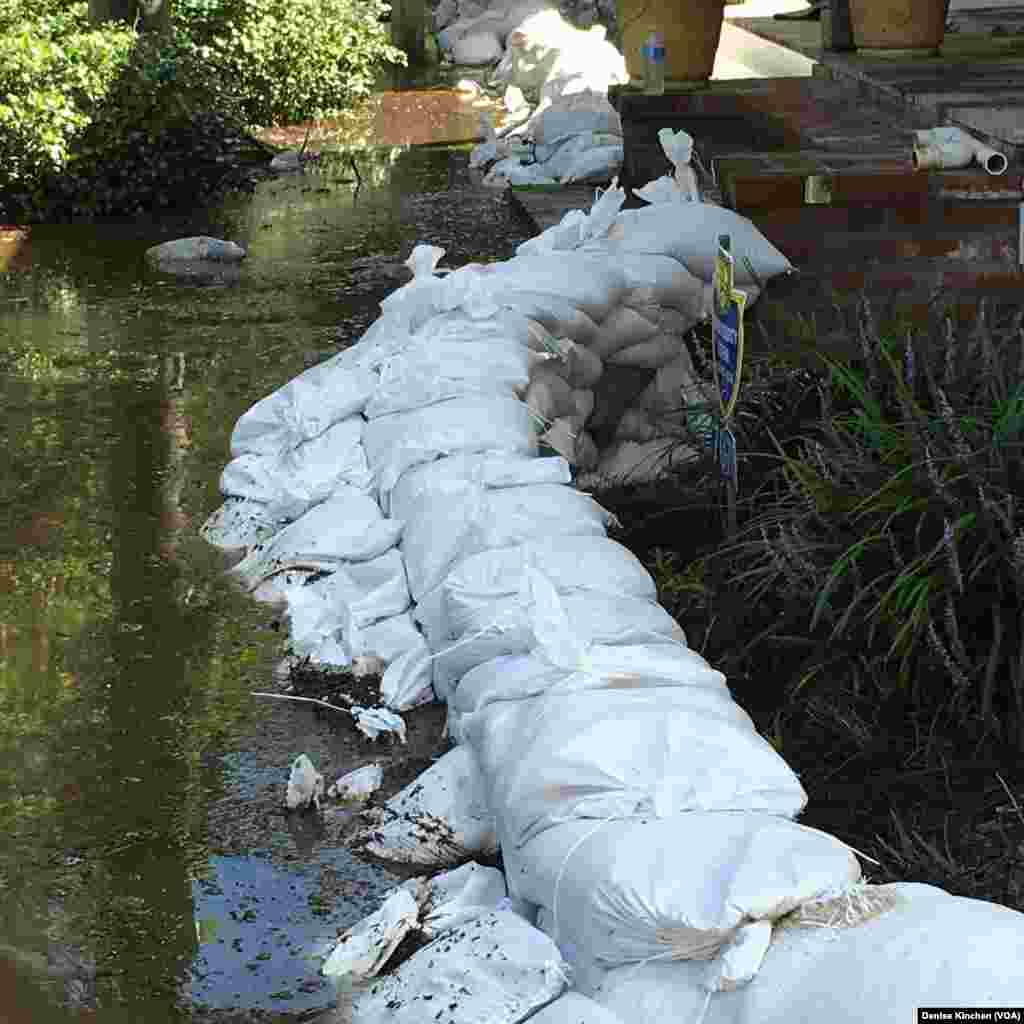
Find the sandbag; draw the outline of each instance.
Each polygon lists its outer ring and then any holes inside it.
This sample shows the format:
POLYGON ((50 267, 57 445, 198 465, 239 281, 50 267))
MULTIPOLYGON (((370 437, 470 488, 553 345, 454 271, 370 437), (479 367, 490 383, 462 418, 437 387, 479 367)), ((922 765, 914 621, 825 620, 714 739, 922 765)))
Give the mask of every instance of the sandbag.
POLYGON ((618 242, 624 250, 670 256, 684 264, 689 271, 705 282, 712 281, 720 234, 729 234, 735 260, 735 279, 738 287, 754 283, 743 257, 750 260, 759 279, 765 280, 792 269, 788 260, 757 228, 750 220, 727 208, 705 203, 662 204, 620 213, 609 234, 609 239, 618 242))
POLYGON ((547 174, 560 180, 571 174, 573 170, 587 155, 602 149, 613 148, 617 150, 617 163, 621 165, 623 153, 621 135, 587 130, 554 139, 551 143, 535 146, 534 155, 547 174))
POLYGON ((494 819, 487 806, 482 777, 473 750, 463 745, 449 751, 385 804, 362 812, 360 830, 353 840, 354 845, 375 857, 397 863, 449 867, 482 856, 492 855, 498 850, 494 819))
POLYGON ((537 322, 548 332, 558 337, 564 337, 582 345, 590 345, 597 334, 598 326, 592 317, 566 300, 550 294, 520 292, 515 297, 514 307, 516 312, 537 322))
POLYGON ((296 447, 303 442, 317 437, 334 424, 362 411, 377 387, 377 376, 372 370, 359 367, 341 367, 327 362, 308 369, 269 395, 257 402, 237 420, 231 436, 231 454, 237 456, 248 453, 274 455, 296 447))
POLYGON ((535 142, 541 146, 582 133, 595 133, 617 137, 621 143, 622 127, 620 116, 606 96, 590 91, 583 91, 554 98, 551 103, 536 112, 530 120, 530 133, 535 142))
POLYGON ((422 916, 422 931, 429 938, 462 925, 489 911, 496 910, 506 902, 507 894, 505 879, 501 871, 471 861, 458 867, 434 876, 427 883, 427 894, 422 916))
POLYGON ((485 779, 488 803, 497 817, 502 846, 507 856, 552 826, 582 819, 624 818, 649 815, 663 819, 689 811, 759 811, 793 817, 806 805, 806 795, 797 778, 729 694, 703 687, 655 687, 635 690, 626 682, 597 691, 559 694, 487 706, 464 720, 463 733, 477 756, 485 779))
POLYGON ((422 1024, 441 1019, 446 1024, 518 1024, 562 993, 567 985, 562 959, 550 939, 511 910, 490 911, 443 935, 414 954, 392 974, 382 977, 367 989, 353 994, 353 1020, 363 1024, 422 1024))
POLYGON ((601 323, 593 340, 587 347, 589 351, 604 360, 609 360, 618 351, 650 340, 659 334, 659 327, 656 321, 656 309, 650 308, 640 311, 623 306, 615 310, 601 323))
POLYGON ((538 433, 542 432, 553 420, 575 414, 575 404, 572 397, 572 390, 568 382, 553 369, 542 366, 534 370, 524 400, 532 415, 536 418, 538 433))
POLYGON ((574 411, 572 415, 554 420, 540 439, 543 444, 555 451, 578 470, 589 469, 597 464, 599 454, 592 436, 581 426, 578 414, 574 411))
POLYGON ((620 349, 608 356, 607 361, 610 365, 639 367, 653 369, 658 369, 672 362, 684 348, 681 338, 677 335, 665 333, 659 333, 644 342, 620 349))
POLYGON ((411 591, 417 599, 442 581, 455 564, 478 553, 535 540, 572 536, 604 536, 611 515, 589 496, 563 484, 545 484, 489 490, 467 481, 439 489, 408 508, 402 547, 411 591))
POLYGON ((654 963, 616 968, 597 980, 590 993, 597 1002, 635 1024, 661 1024, 668 1019, 696 1020, 705 1006, 704 1024, 790 1024, 794 1021, 825 1020, 839 1024, 897 1024, 916 1019, 920 1006, 956 1008, 1019 1006, 1024 988, 1024 915, 997 904, 953 896, 936 887, 914 883, 868 886, 860 900, 828 903, 803 926, 784 924, 776 929, 755 984, 708 995, 704 987, 708 965, 695 962, 654 963))
POLYGON ((579 667, 565 667, 554 664, 537 651, 528 654, 501 656, 474 667, 459 679, 449 698, 449 732, 461 743, 465 737, 461 725, 465 717, 495 702, 523 700, 551 693, 566 693, 605 688, 613 681, 626 679, 637 689, 652 686, 703 686, 727 692, 725 677, 713 668, 698 654, 681 643, 641 643, 619 646, 589 644, 579 667))
POLYGON ((421 340, 417 334, 410 348, 386 363, 382 369, 379 386, 365 406, 365 415, 370 419, 415 409, 451 398, 475 395, 492 396, 522 396, 529 382, 529 350, 513 339, 486 337, 471 342, 460 337, 452 339, 429 337, 421 340))
POLYGON ((582 182, 606 182, 616 176, 621 170, 624 158, 624 148, 622 142, 609 145, 600 146, 582 151, 563 169, 559 180, 565 185, 582 182))
POLYGON ((318 505, 263 544, 254 546, 244 558, 230 570, 252 587, 266 577, 285 568, 298 566, 310 570, 338 568, 338 563, 364 561, 376 558, 397 545, 402 529, 402 522, 384 518, 376 502, 356 488, 342 487, 335 490, 330 499, 318 505))
POLYGON ((655 416, 677 412, 686 405, 697 399, 696 380, 691 355, 684 345, 674 360, 658 369, 654 379, 636 401, 636 406, 655 416))
POLYGON ((587 997, 575 991, 569 991, 545 1007, 537 1014, 530 1018, 531 1024, 625 1024, 624 1020, 587 997))
POLYGON ((227 496, 263 503, 267 517, 282 520, 294 520, 313 506, 325 500, 341 488, 356 489, 366 494, 373 494, 376 485, 361 440, 365 423, 361 416, 354 416, 334 424, 323 433, 291 450, 274 455, 248 453, 232 459, 222 471, 219 488, 227 496))
POLYGON ((575 410, 571 418, 574 426, 578 429, 582 429, 593 412, 595 404, 595 395, 592 389, 574 389, 572 393, 574 409, 575 410))
POLYGON ((418 410, 380 417, 367 423, 363 437, 367 458, 377 477, 382 494, 390 491, 403 473, 414 466, 447 455, 463 452, 488 452, 527 455, 536 455, 536 443, 529 412, 525 404, 512 398, 471 396, 444 401, 418 410))
POLYGON ((654 440, 659 436, 657 427, 645 410, 633 407, 625 411, 615 431, 615 440, 619 442, 628 441, 644 443, 654 440))
MULTIPOLYGON (((533 611, 517 596, 491 602, 465 623, 466 633, 456 640, 436 642, 422 602, 415 613, 430 638, 431 647, 440 652, 434 658, 434 688, 440 700, 449 700, 453 688, 465 674, 484 662, 503 655, 526 654, 540 643, 533 611)), ((652 599, 614 596, 594 590, 561 595, 566 615, 571 622, 586 622, 593 643, 613 645, 635 645, 661 639, 686 644, 685 634, 669 613, 652 599)))
POLYGON ((200 529, 200 536, 210 544, 227 552, 243 551, 247 548, 270 538, 289 521, 269 513, 266 503, 239 498, 229 498, 209 516, 200 529))
POLYGON ((665 819, 638 819, 600 823, 578 822, 549 828, 518 850, 507 853, 506 866, 515 894, 548 910, 541 925, 556 942, 572 943, 574 961, 604 969, 654 959, 718 960, 721 984, 728 987, 748 983, 762 965, 758 955, 728 964, 722 955, 754 921, 773 922, 803 903, 844 893, 860 878, 860 866, 851 851, 834 837, 771 814, 738 811, 730 813, 693 811, 665 819))
POLYGON ((424 636, 416 626, 409 611, 364 627, 355 627, 350 630, 351 657, 379 657, 387 664, 380 685, 380 700, 385 706, 397 711, 403 711, 434 700, 433 677, 433 664, 429 647, 424 636))
POLYGON ((603 373, 603 364, 600 357, 593 350, 566 340, 560 372, 573 389, 592 389, 603 373))
POLYGON ((505 51, 495 31, 475 30, 453 39, 451 47, 453 63, 474 66, 492 64, 500 60, 505 51))
POLYGON ((626 276, 627 290, 620 301, 623 305, 641 309, 651 303, 676 309, 688 316, 700 318, 704 311, 703 281, 684 266, 682 262, 670 256, 633 251, 620 243, 604 239, 589 241, 582 250, 614 260, 626 276))
POLYGON ((669 437, 641 443, 630 441, 617 441, 603 450, 599 462, 588 475, 577 480, 577 485, 583 488, 606 486, 613 484, 634 484, 655 480, 675 471, 699 459, 701 455, 700 450, 669 437))
POLYGON ((532 458, 519 455, 498 455, 485 452, 455 455, 418 465, 403 474, 390 493, 388 507, 391 517, 405 521, 412 516, 414 507, 424 498, 465 482, 477 484, 486 488, 496 488, 548 484, 567 484, 572 482, 571 468, 564 459, 557 457, 532 458))

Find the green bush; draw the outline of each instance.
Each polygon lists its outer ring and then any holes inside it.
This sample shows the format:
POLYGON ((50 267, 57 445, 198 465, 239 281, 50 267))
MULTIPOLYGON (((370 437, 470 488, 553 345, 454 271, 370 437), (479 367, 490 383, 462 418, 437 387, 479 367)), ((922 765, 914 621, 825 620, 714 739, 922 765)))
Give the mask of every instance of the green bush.
POLYGON ((211 63, 236 90, 249 123, 265 125, 287 123, 332 114, 369 95, 382 62, 405 64, 405 54, 389 44, 389 27, 381 20, 390 8, 384 0, 178 0, 175 10, 176 20, 192 41, 196 53, 211 63))
POLYGON ((734 545, 720 555, 734 583, 771 626, 762 636, 803 635, 808 653, 797 673, 797 689, 848 675, 851 664, 867 669, 881 700, 901 696, 942 722, 1024 745, 1024 509, 1020 497, 1024 476, 1024 313, 1018 311, 1000 325, 981 318, 971 331, 957 332, 948 320, 930 334, 907 330, 902 336, 880 332, 865 300, 858 325, 862 357, 857 363, 823 356, 828 375, 822 390, 823 413, 820 423, 805 430, 795 453, 779 449, 781 469, 754 499, 758 510, 734 545))
POLYGON ((0 138, 4 138, 4 157, 0 167, 0 192, 10 189, 30 190, 44 175, 60 170, 68 160, 72 140, 87 126, 117 78, 134 42, 134 33, 123 24, 96 28, 88 24, 88 3, 33 2, 25 0, 0 0, 0 138))

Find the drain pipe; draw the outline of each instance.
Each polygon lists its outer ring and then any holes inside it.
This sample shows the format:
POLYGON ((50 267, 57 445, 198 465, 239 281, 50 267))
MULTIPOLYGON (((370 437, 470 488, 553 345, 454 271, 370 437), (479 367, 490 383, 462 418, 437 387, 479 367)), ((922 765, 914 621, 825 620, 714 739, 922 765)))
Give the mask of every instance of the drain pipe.
POLYGON ((944 126, 931 129, 917 131, 912 157, 915 170, 964 168, 975 160, 991 175, 1002 175, 1009 165, 1006 156, 977 140, 958 127, 944 126))

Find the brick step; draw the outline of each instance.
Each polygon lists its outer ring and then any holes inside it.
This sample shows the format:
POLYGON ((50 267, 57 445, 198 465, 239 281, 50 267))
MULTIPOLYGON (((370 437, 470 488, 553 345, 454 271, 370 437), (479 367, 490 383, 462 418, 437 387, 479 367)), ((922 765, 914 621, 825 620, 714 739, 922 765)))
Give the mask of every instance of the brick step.
POLYGON ((815 237, 767 230, 762 226, 761 231, 797 266, 830 267, 834 264, 847 267, 854 263, 864 263, 897 259, 942 259, 959 262, 985 261, 1013 270, 1020 269, 1020 246, 1018 229, 983 233, 936 236, 928 233, 910 234, 900 237, 891 232, 846 233, 827 230, 815 237))
POLYGON ((774 208, 738 208, 765 232, 789 232, 820 237, 829 232, 881 232, 914 233, 917 237, 924 233, 972 233, 1013 229, 1019 222, 1019 203, 1001 200, 984 203, 965 203, 947 202, 892 205, 881 203, 820 206, 782 206, 774 208))

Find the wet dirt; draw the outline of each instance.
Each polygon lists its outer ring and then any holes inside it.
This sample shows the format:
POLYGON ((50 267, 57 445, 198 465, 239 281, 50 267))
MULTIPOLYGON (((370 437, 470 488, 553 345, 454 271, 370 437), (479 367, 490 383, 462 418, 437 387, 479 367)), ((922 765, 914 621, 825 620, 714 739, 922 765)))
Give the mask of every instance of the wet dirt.
POLYGON ((252 692, 279 690, 283 636, 271 608, 254 604, 224 576, 225 561, 198 539, 197 529, 220 502, 217 486, 234 420, 257 399, 359 337, 377 315, 378 302, 408 276, 402 264, 417 241, 444 246, 449 264, 507 258, 529 233, 498 195, 471 186, 465 146, 411 147, 389 135, 386 145, 324 150, 304 171, 262 181, 253 194, 174 221, 35 227, 0 235, 0 358, 6 462, 0 475, 0 835, 0 973, 0 1019, 37 1024, 87 1019, 113 1024, 304 1020, 334 1004, 318 966, 338 933, 373 909, 399 876, 354 857, 342 843, 353 809, 331 805, 323 815, 285 813, 282 800, 291 761, 306 752, 328 780, 375 760, 386 768, 381 801, 419 774, 444 747, 442 706, 407 712, 408 744, 366 740, 350 726, 300 706, 254 698, 252 692), (234 276, 180 279, 151 271, 144 262, 146 247, 195 233, 230 238, 250 253, 234 276))

